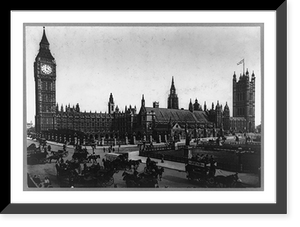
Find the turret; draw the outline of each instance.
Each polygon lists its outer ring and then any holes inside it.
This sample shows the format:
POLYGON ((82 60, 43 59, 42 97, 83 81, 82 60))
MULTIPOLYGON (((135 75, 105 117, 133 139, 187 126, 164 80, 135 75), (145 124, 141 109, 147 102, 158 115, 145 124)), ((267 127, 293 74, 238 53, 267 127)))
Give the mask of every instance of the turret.
POLYGON ((193 106, 191 99, 190 100, 189 107, 189 111, 192 112, 193 112, 194 109, 193 106))
POLYGON ((226 130, 230 130, 230 112, 229 107, 227 103, 227 101, 224 107, 223 116, 223 129, 226 130))
POLYGON ((233 82, 236 82, 236 75, 234 70, 233 78, 233 82))
POLYGON ((255 77, 254 70, 251 76, 251 81, 255 81, 255 77))
POLYGON ((195 100, 194 106, 193 106, 195 111, 199 111, 200 109, 200 104, 198 102, 197 97, 195 100))
POLYGON ((118 113, 119 113, 119 109, 118 104, 115 109, 115 112, 118 113))
POLYGON ((76 107, 76 112, 80 112, 79 102, 78 104, 77 102, 76 107))
POLYGON ((145 107, 145 103, 144 94, 142 95, 141 106, 144 107, 145 107))

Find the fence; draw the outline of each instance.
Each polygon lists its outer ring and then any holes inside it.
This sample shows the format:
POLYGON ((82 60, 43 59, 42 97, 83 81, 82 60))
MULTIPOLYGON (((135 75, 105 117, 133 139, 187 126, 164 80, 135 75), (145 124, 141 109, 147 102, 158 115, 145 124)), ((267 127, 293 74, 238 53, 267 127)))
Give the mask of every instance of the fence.
MULTIPOLYGON (((245 153, 241 154, 240 153, 241 157, 238 156, 235 150, 213 150, 215 151, 210 150, 206 151, 195 148, 190 148, 194 154, 204 154, 213 155, 218 164, 218 168, 229 171, 238 172, 250 172, 255 173, 261 165, 261 158, 260 153, 245 153)), ((162 150, 163 146, 158 147, 160 148, 147 150, 145 149, 140 151, 139 155, 141 156, 159 159, 164 158, 164 160, 182 163, 187 163, 188 159, 183 149, 176 150, 172 150, 169 148, 166 150, 162 150)))
POLYGON ((162 156, 164 160, 166 160, 176 162, 183 163, 187 163, 188 159, 189 158, 182 157, 178 157, 170 155, 166 155, 161 153, 145 151, 140 151, 139 155, 144 157, 148 157, 158 159, 162 159, 162 156))

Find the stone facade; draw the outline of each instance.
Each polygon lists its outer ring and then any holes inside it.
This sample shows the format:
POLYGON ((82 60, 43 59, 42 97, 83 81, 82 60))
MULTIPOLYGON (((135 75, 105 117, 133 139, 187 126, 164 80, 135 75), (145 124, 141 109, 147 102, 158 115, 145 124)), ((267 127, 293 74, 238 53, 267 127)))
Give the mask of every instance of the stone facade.
POLYGON ((49 49, 49 45, 44 28, 39 52, 35 59, 34 66, 34 74, 36 89, 36 105, 35 128, 37 133, 52 132, 46 135, 52 138, 54 135, 73 139, 80 135, 80 142, 84 139, 91 139, 102 140, 103 138, 110 139, 118 138, 119 140, 132 141, 152 138, 158 141, 165 141, 173 136, 182 137, 185 129, 193 133, 193 137, 204 136, 217 136, 217 132, 230 131, 239 132, 254 131, 255 125, 255 75, 253 73, 249 82, 249 70, 237 80, 234 72, 233 78, 233 117, 230 117, 230 110, 227 101, 224 107, 217 101, 216 107, 213 102, 210 109, 207 108, 206 101, 202 107, 196 98, 194 104, 190 98, 188 109, 179 108, 179 104, 173 77, 172 79, 167 108, 160 108, 158 102, 153 102, 153 107, 146 107, 144 95, 142 95, 140 111, 138 113, 136 107, 125 106, 125 111, 121 112, 114 102, 113 94, 111 92, 108 101, 108 113, 96 112, 82 112, 78 103, 74 106, 68 105, 59 107, 56 103, 56 62, 49 49), (56 133, 60 131, 63 133, 56 133))

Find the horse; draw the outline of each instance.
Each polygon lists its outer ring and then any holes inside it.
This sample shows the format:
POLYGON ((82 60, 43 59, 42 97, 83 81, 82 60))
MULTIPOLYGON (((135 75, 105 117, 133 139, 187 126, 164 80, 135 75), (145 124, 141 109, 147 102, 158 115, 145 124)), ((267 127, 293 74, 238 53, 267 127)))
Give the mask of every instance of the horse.
POLYGON ((235 186, 239 179, 238 177, 238 173, 233 174, 228 176, 215 176, 214 179, 215 184, 217 184, 217 186, 224 187, 235 187, 235 186))
POLYGON ((47 158, 49 161, 50 164, 52 161, 52 160, 56 160, 57 163, 58 161, 61 157, 61 155, 55 154, 56 155, 52 155, 47 158))
POLYGON ((98 157, 100 160, 100 155, 95 155, 93 154, 87 157, 89 163, 90 162, 93 160, 93 161, 97 161, 98 157))

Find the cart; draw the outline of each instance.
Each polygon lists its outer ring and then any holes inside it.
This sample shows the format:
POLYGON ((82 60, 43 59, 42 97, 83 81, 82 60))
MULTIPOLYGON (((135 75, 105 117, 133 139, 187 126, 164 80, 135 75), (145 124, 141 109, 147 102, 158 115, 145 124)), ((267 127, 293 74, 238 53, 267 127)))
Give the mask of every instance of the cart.
POLYGON ((186 165, 187 178, 190 180, 197 182, 206 187, 213 186, 214 184, 215 166, 216 168, 217 164, 215 161, 213 164, 202 161, 194 160, 189 159, 187 164, 186 165))

